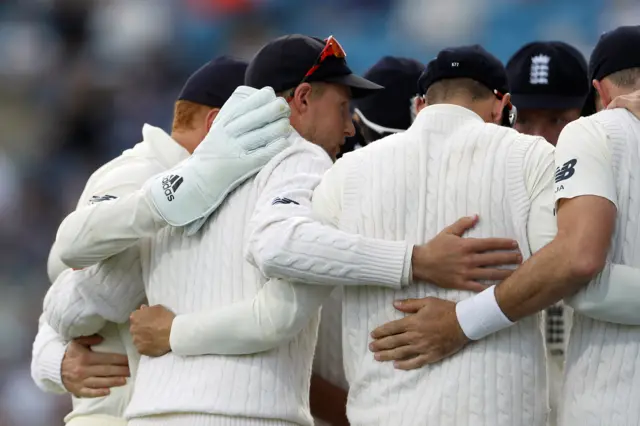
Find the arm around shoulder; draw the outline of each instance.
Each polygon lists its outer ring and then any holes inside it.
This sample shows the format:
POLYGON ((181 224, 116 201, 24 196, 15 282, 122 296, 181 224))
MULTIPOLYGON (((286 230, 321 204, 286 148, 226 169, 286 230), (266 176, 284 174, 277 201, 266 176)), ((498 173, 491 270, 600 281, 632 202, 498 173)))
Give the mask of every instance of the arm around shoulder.
POLYGON ((398 288, 407 280, 408 270, 404 273, 407 260, 411 258, 411 249, 404 241, 389 241, 366 238, 340 231, 319 221, 336 224, 335 220, 326 220, 311 203, 312 194, 331 165, 328 155, 322 153, 301 152, 283 160, 267 179, 252 220, 253 231, 248 244, 249 259, 269 278, 284 278, 317 285, 375 285, 398 288))
POLYGON ((145 296, 140 264, 138 247, 132 247, 119 255, 86 269, 77 271, 65 270, 56 280, 47 293, 44 304, 44 313, 47 321, 63 338, 67 339, 94 334, 102 328, 106 321, 121 323, 126 322, 131 312, 143 302, 145 296))
POLYGON ((146 181, 160 171, 151 160, 144 158, 132 158, 90 179, 79 203, 78 209, 67 216, 60 225, 54 247, 64 264, 73 268, 82 268, 90 266, 121 252, 133 245, 141 238, 153 235, 166 224, 157 213, 141 188, 146 181))

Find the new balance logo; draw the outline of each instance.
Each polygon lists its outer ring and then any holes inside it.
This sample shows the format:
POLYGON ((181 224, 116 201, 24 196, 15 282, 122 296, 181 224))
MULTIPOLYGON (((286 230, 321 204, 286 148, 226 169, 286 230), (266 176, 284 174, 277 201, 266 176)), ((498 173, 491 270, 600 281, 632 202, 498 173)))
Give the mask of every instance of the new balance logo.
POLYGON ((171 202, 175 199, 174 195, 184 180, 181 176, 177 175, 172 175, 165 177, 162 181, 162 187, 167 198, 167 200, 171 202))
POLYGON ((299 203, 290 199, 277 197, 273 200, 272 205, 281 204, 294 204, 299 205, 299 203))
POLYGON ((557 167, 555 174, 555 182, 557 183, 568 179, 572 177, 575 172, 575 168, 574 168, 577 163, 577 159, 572 159, 563 164, 562 167, 557 167))
POLYGON ((549 69, 550 57, 546 55, 540 54, 531 58, 530 79, 530 83, 534 85, 543 84, 545 85, 549 83, 548 79, 549 75, 549 69))
POLYGON ((104 201, 112 200, 117 198, 117 197, 110 195, 106 195, 100 196, 94 195, 94 197, 93 195, 89 201, 89 204, 93 204, 104 201))

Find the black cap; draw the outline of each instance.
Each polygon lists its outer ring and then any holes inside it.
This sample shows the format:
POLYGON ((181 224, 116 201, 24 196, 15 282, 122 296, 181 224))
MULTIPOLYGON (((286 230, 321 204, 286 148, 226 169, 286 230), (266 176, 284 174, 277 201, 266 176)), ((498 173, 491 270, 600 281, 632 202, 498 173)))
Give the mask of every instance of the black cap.
POLYGON ((538 41, 527 44, 517 51, 506 65, 512 103, 519 109, 561 109, 582 108, 589 90, 589 85, 587 75, 587 64, 583 55, 575 48, 566 43, 557 41, 545 42, 538 41))
POLYGON ((244 84, 244 74, 248 65, 247 62, 227 56, 220 56, 208 62, 200 68, 188 78, 178 97, 178 100, 185 100, 215 108, 221 108, 228 99, 233 93, 237 87, 244 84))
POLYGON ((486 86, 492 91, 497 91, 505 95, 508 91, 508 82, 505 69, 500 60, 479 45, 472 45, 445 49, 439 52, 436 58, 429 62, 426 69, 419 79, 418 85, 419 93, 424 95, 430 86, 440 80, 459 78, 468 78, 476 81, 486 86))
POLYGON ((600 80, 616 72, 632 68, 640 67, 640 26, 623 26, 609 32, 604 33, 600 38, 590 57, 589 66, 589 79, 590 91, 582 111, 583 116, 591 115, 596 112, 595 98, 596 92, 591 83, 594 80, 600 80))
MULTIPOLYGON (((245 84, 255 88, 272 87, 275 92, 281 92, 295 87, 300 84, 307 72, 312 68, 325 46, 325 42, 318 38, 314 38, 298 34, 281 36, 270 42, 260 49, 248 66, 245 76, 245 84)), ((331 56, 324 60, 313 74, 307 78, 307 82, 325 82, 345 85, 351 88, 353 98, 363 97, 382 87, 354 74, 347 64, 345 59, 331 56)))
POLYGON ((373 95, 353 102, 353 106, 357 108, 362 122, 373 130, 379 133, 387 132, 392 133, 408 129, 411 124, 411 99, 417 95, 416 85, 419 78, 424 69, 424 65, 416 60, 398 57, 385 56, 368 70, 364 75, 367 79, 384 87, 383 90, 376 91, 373 95))

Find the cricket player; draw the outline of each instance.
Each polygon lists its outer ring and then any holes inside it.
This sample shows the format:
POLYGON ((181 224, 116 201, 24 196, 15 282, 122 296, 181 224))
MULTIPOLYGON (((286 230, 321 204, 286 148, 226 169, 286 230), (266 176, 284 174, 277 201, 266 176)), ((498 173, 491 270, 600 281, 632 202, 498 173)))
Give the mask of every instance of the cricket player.
MULTIPOLYGON (((351 104, 354 109, 352 117, 357 130, 363 135, 362 145, 354 147, 357 149, 381 138, 386 135, 407 130, 415 116, 417 97, 417 81, 424 69, 424 65, 412 59, 398 57, 384 56, 362 75, 369 80, 384 87, 369 96, 353 100, 351 104)), ((318 332, 318 339, 314 361, 314 371, 335 385, 346 390, 348 386, 342 365, 342 288, 338 287, 322 306, 322 315, 318 332)), ((326 401, 322 394, 317 397, 312 383, 311 392, 312 409, 315 400, 326 401)), ((346 393, 342 407, 346 406, 346 393)))
MULTIPOLYGON (((85 236, 100 228, 114 229, 115 221, 125 226, 131 218, 110 216, 108 211, 124 201, 130 193, 140 188, 150 177, 175 165, 188 156, 205 136, 220 108, 236 87, 242 83, 246 63, 229 57, 219 57, 205 65, 190 77, 179 96, 175 106, 173 129, 171 137, 158 128, 147 125, 143 128, 144 141, 102 167, 92 175, 79 202, 78 210, 67 218, 61 227, 49 261, 49 272, 52 282, 68 267, 59 260, 59 254, 74 253, 74 248, 67 245, 85 241, 85 236)), ((135 364, 137 357, 127 327, 110 324, 100 330, 100 336, 91 336, 68 342, 55 332, 42 316, 39 331, 34 343, 32 373, 34 380, 43 390, 57 393, 68 392, 73 394, 74 409, 64 420, 69 424, 81 425, 106 424, 124 424, 123 413, 129 399, 132 383, 124 380, 129 374, 127 353, 135 364)), ((143 223, 135 231, 140 233, 140 237, 151 235, 167 224, 161 218, 143 223)), ((126 241, 117 240, 121 251, 132 244, 126 241)), ((89 246, 87 251, 81 251, 82 255, 95 254, 96 247, 89 246)), ((117 235, 109 234, 110 238, 117 239, 117 235)), ((101 242, 94 238, 96 245, 101 242)))
MULTIPOLYGON (((305 324, 305 319, 331 290, 322 279, 340 284, 346 282, 357 264, 347 263, 336 255, 340 246, 356 247, 346 235, 333 237, 326 227, 322 233, 315 231, 317 224, 301 207, 296 209, 297 218, 283 212, 276 216, 273 202, 284 198, 291 200, 283 206, 289 210, 307 200, 284 180, 273 188, 278 190, 259 201, 259 214, 252 219, 261 223, 250 237, 249 250, 255 261, 268 276, 287 278, 291 281, 304 281, 307 285, 275 281, 279 286, 265 287, 249 305, 249 315, 239 315, 237 305, 225 314, 230 318, 227 322, 220 321, 219 312, 208 315, 209 320, 217 315, 217 322, 197 329, 198 336, 215 350, 225 343, 221 336, 232 324, 240 330, 262 331, 261 341, 269 341, 281 332, 275 325, 305 324), (325 240, 332 245, 320 245, 325 240)), ((462 416, 473 415, 463 399, 473 384, 463 381, 469 374, 460 373, 462 379, 451 384, 442 370, 429 375, 429 380, 418 381, 426 371, 399 374, 390 366, 376 362, 367 348, 370 330, 387 319, 399 316, 391 305, 396 294, 414 295, 444 292, 434 286, 416 283, 411 286, 364 286, 344 285, 343 334, 345 368, 350 387, 348 409, 350 423, 356 425, 381 424, 415 424, 416 417, 435 424, 448 424, 447 415, 454 416, 461 409, 462 416), (443 401, 439 396, 444 391, 450 404, 444 406, 445 413, 438 412, 443 401), (462 391, 459 404, 455 401, 462 391)), ((408 176, 425 177, 416 179, 395 178, 396 174, 382 174, 382 169, 373 167, 345 168, 365 161, 368 154, 399 146, 414 147, 427 145, 418 135, 426 130, 419 123, 428 119, 427 107, 407 132, 391 136, 345 156, 326 175, 314 193, 313 204, 316 217, 347 231, 400 240, 404 239, 418 244, 430 238, 417 236, 423 214, 416 211, 425 200, 416 195, 424 191, 403 186, 421 185, 428 177, 419 166, 430 157, 418 151, 407 155, 413 160, 398 166, 408 176), (366 196, 363 203, 375 210, 365 215, 372 222, 359 228, 342 220, 356 221, 353 217, 346 216, 348 199, 350 209, 356 209, 360 195, 366 196), (385 189, 386 197, 366 195, 368 186, 385 189), (342 193, 340 169, 351 179, 342 193), (410 228, 411 232, 392 234, 395 225, 410 228), (385 214, 392 216, 380 227, 374 221, 386 218, 385 214), (398 185, 391 190, 386 183, 398 185), (406 211, 410 219, 403 219, 406 211)), ((505 70, 498 61, 477 46, 452 52, 460 55, 441 59, 442 73, 449 71, 449 61, 457 59, 471 68, 452 72, 473 72, 479 79, 492 78, 485 87, 456 73, 449 85, 428 93, 431 102, 443 93, 466 94, 471 99, 482 96, 473 106, 489 121, 502 121, 503 109, 509 108, 505 70), (452 88, 466 87, 461 93, 452 88), (496 87, 497 95, 488 87, 496 87)), ((499 126, 492 126, 491 131, 504 133, 504 145, 493 147, 498 151, 511 152, 512 162, 499 155, 514 180, 519 174, 521 197, 513 197, 514 209, 499 216, 503 218, 518 211, 524 226, 511 232, 512 238, 525 239, 529 199, 523 173, 525 153, 530 152, 531 190, 536 195, 541 189, 535 187, 544 173, 553 174, 552 147, 541 139, 520 135, 516 132, 499 126), (532 155, 546 156, 547 167, 536 169, 543 160, 532 155)), ((487 126, 477 114, 462 107, 433 105, 433 117, 428 120, 440 134, 442 120, 450 113, 456 126, 470 119, 470 125, 487 126)), ((521 338, 527 346, 515 360, 532 356, 538 348, 539 361, 536 372, 542 381, 541 390, 532 392, 544 418, 546 405, 545 370, 542 337, 538 331, 538 345, 521 338)), ((485 395, 484 388, 472 394, 494 414, 498 394, 485 395)), ((384 151, 385 167, 402 157, 384 151)), ((444 148, 462 135, 453 131, 452 140, 438 140, 444 148)), ((372 265, 368 268, 379 275, 390 269, 372 265)), ((136 318, 152 307, 136 312, 132 317, 132 330, 136 323, 136 318)), ((503 219, 499 227, 516 227, 503 219)), ((432 277, 418 278, 422 281, 441 281, 432 277)), ((180 314, 173 321, 173 327, 179 326, 180 314)), ((459 290, 447 290, 455 294, 469 294, 459 290)), ((492 193, 501 204, 504 197, 492 193)), ((511 360, 500 357, 501 366, 511 360)), ((443 225, 430 236, 434 238, 443 225)), ((528 327, 535 331, 535 321, 528 327)), ((454 220, 444 216, 441 221, 454 220)), ((173 329, 170 343, 173 349, 173 329)), ((450 212, 451 216, 462 213, 450 212)), ((552 217, 551 206, 548 213, 552 217)))
POLYGON ((518 108, 518 118, 515 128, 522 133, 541 136, 555 146, 561 131, 567 124, 579 118, 589 89, 586 60, 578 50, 569 44, 558 41, 535 41, 522 46, 508 61, 506 67, 513 104, 518 108))
MULTIPOLYGON (((348 111, 349 89, 355 97, 380 87, 352 74, 346 65, 343 52, 332 37, 323 42, 304 36, 286 36, 270 43, 254 58, 247 72, 246 82, 257 87, 269 84, 288 98, 292 109, 291 122, 297 130, 317 142, 325 151, 299 138, 290 149, 272 161, 273 169, 265 168, 259 173, 253 185, 243 185, 232 193, 198 233, 185 239, 185 233, 161 231, 142 256, 149 302, 164 304, 179 315, 170 314, 166 347, 150 351, 152 355, 168 354, 158 358, 142 358, 132 401, 128 411, 132 424, 310 424, 306 396, 316 325, 309 322, 309 310, 303 326, 284 339, 284 346, 263 354, 247 357, 194 356, 202 354, 251 353, 269 349, 283 339, 276 332, 297 318, 258 317, 259 326, 226 319, 243 307, 250 313, 240 317, 254 320, 252 295, 261 287, 264 279, 249 265, 241 261, 243 230, 242 214, 259 218, 267 206, 271 213, 266 219, 271 223, 281 223, 297 212, 309 210, 311 189, 320 178, 311 173, 314 165, 332 164, 328 152, 334 156, 345 136, 353 132, 348 111), (183 292, 163 283, 172 279, 186 284, 183 292), (248 208, 256 192, 261 195, 255 212, 248 208), (296 199, 277 197, 286 188, 296 199), (274 374, 285 362, 287 374, 274 374), (265 187, 265 179, 274 179, 271 187, 265 187), (256 379, 262 383, 256 387, 250 385, 256 379), (212 327, 211 316, 220 320, 212 327), (227 309, 232 300, 240 303, 227 309), (223 289, 232 284, 233 291, 223 289)), ((518 262, 518 254, 492 253, 473 255, 469 252, 514 247, 512 240, 461 241, 451 233, 461 233, 474 222, 464 220, 427 246, 409 246, 403 242, 390 242, 352 236, 315 224, 317 238, 298 240, 296 232, 283 234, 289 247, 299 251, 286 259, 274 259, 277 266, 283 260, 305 281, 351 285, 369 283, 398 288, 412 276, 429 275, 435 281, 477 289, 480 285, 471 279, 507 276, 509 271, 479 268, 475 266, 518 262), (322 250, 340 270, 331 271, 326 260, 310 265, 303 261, 311 249, 322 250)), ((155 305, 132 314, 132 333, 138 336, 138 348, 143 347, 146 339, 168 311, 155 305), (152 313, 146 328, 136 319, 152 313)), ((94 283, 83 288, 87 291, 100 291, 102 275, 119 268, 117 256, 85 271, 77 271, 70 275, 80 287, 83 280, 94 283)), ((276 291, 275 296, 259 298, 258 305, 265 304, 278 310, 291 304, 290 293, 276 291)), ((132 268, 131 274, 121 274, 121 283, 131 284, 142 278, 138 268, 132 268)), ((117 294, 124 286, 117 286, 101 293, 125 303, 117 294)), ((312 289, 324 294, 330 286, 304 286, 312 293, 307 297, 317 301, 312 289)), ((266 282, 279 290, 278 279, 266 282)), ((132 258, 125 252, 120 255, 126 262, 132 258)), ((308 213, 301 224, 306 229, 308 213)), ((176 199, 187 209, 185 200, 176 199)), ((66 312, 73 317, 78 312, 66 312)))
MULTIPOLYGON (((586 60, 578 50, 567 43, 556 41, 537 41, 526 44, 515 53, 507 63, 506 67, 512 100, 518 109, 518 117, 515 128, 522 133, 544 137, 549 142, 555 146, 560 133, 565 125, 579 118, 589 89, 586 60)), ((562 370, 564 363, 564 353, 571 317, 571 308, 566 308, 560 302, 545 311, 545 327, 549 374, 550 403, 552 411, 552 417, 555 418, 558 411, 558 402, 562 380, 562 370)))
MULTIPOLYGON (((638 265, 634 251, 637 231, 635 221, 636 180, 640 121, 626 110, 612 109, 569 123, 561 133, 555 153, 555 198, 557 202, 557 236, 501 284, 456 304, 438 299, 409 302, 417 313, 411 317, 382 327, 373 334, 380 339, 375 346, 399 347, 398 342, 407 340, 406 330, 411 329, 413 340, 408 347, 420 355, 416 366, 434 362, 458 352, 469 341, 476 341, 461 352, 436 365, 443 368, 484 342, 497 339, 529 320, 536 313, 563 298, 576 310, 568 348, 560 425, 636 425, 640 421, 639 386, 634 377, 638 368, 639 322, 637 304, 638 265), (483 326, 474 327, 471 321, 483 326)), ((621 27, 602 36, 591 56, 589 68, 593 86, 584 108, 584 114, 602 110, 617 96, 626 95, 640 88, 640 57, 635 53, 640 42, 640 27, 621 27)))
POLYGON ((360 128, 366 145, 387 135, 404 131, 410 126, 423 102, 417 94, 417 82, 424 69, 424 65, 413 59, 399 57, 385 56, 370 68, 363 76, 385 88, 373 95, 353 102, 354 111, 353 118, 360 128))

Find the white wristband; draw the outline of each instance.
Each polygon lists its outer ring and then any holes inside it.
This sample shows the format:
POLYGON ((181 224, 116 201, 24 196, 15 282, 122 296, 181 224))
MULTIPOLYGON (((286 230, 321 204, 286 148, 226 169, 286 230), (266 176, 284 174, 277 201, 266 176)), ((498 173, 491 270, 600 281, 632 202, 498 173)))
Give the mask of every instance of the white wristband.
POLYGON ((456 313, 458 321, 465 335, 472 340, 478 340, 498 331, 509 327, 514 324, 504 314, 497 303, 494 292, 496 286, 492 286, 474 296, 461 301, 456 304, 456 313))

